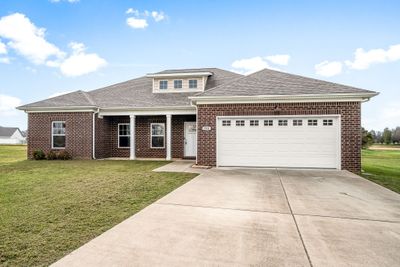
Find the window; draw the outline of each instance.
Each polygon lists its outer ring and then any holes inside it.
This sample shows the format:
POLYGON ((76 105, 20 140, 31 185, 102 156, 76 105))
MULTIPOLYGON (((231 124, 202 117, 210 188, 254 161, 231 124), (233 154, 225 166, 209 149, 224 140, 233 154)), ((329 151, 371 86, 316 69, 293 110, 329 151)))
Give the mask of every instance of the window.
POLYGON ((165 124, 163 123, 151 123, 151 148, 164 148, 165 146, 165 124))
POLYGON ((236 126, 245 126, 245 121, 243 120, 236 120, 236 126))
POLYGON ((189 88, 197 88, 197 80, 189 80, 189 88))
POLYGON ((273 126, 273 120, 264 120, 264 126, 273 126))
POLYGON ((250 126, 259 126, 259 120, 250 120, 250 126))
POLYGON ((231 126, 231 121, 229 120, 223 120, 222 122, 222 126, 231 126))
POLYGON ((318 124, 318 120, 314 119, 312 120, 308 120, 308 126, 317 126, 318 124))
POLYGON ((324 119, 323 121, 323 125, 326 126, 332 126, 333 124, 333 120, 331 119, 324 119))
POLYGON ((122 124, 118 124, 118 147, 121 148, 129 148, 130 146, 130 124, 128 123, 120 123, 122 124))
POLYGON ((286 120, 278 120, 278 125, 281 126, 287 126, 288 125, 288 121, 286 120))
POLYGON ((293 126, 302 126, 302 120, 293 120, 293 126))
POLYGON ((168 81, 164 80, 163 80, 159 82, 159 89, 168 89, 168 81))
POLYGON ((182 80, 174 80, 174 88, 177 89, 181 89, 182 87, 182 80))
POLYGON ((65 148, 66 143, 65 126, 65 121, 53 121, 52 124, 52 148, 55 149, 61 149, 65 148))

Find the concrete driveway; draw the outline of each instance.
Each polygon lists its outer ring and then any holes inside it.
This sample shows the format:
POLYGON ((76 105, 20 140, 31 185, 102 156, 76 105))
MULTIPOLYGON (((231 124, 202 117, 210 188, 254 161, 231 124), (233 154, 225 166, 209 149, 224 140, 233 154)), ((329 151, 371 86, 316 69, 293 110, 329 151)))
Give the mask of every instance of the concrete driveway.
MULTIPOLYGON (((386 189, 346 171, 259 169, 211 169, 201 171, 200 175, 163 198, 73 252, 54 264, 54 266, 206 266, 235 266, 246 265, 269 266, 400 266, 400 195, 386 189)), ((175 162, 158 169, 158 171, 198 171, 189 168, 188 162, 175 162)))

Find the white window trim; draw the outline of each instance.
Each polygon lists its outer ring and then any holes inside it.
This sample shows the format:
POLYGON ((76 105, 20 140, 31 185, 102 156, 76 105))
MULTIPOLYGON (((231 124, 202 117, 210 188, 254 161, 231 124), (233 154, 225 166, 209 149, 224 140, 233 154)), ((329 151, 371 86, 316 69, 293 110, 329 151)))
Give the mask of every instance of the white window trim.
POLYGON ((278 126, 288 126, 289 124, 288 119, 278 119, 278 126), (282 124, 279 123, 282 122, 282 124))
POLYGON ((164 149, 165 147, 165 136, 166 132, 165 123, 151 123, 150 126, 150 148, 153 149, 164 149), (164 134, 162 135, 153 135, 152 132, 152 126, 154 125, 163 125, 164 129, 164 134), (152 137, 160 137, 162 136, 163 138, 163 147, 153 147, 152 144, 152 137))
MULTIPOLYGON (((62 134, 55 134, 53 133, 54 127, 54 123, 62 123, 66 124, 66 122, 64 121, 52 121, 51 126, 51 145, 52 149, 65 149, 66 145, 66 133, 62 134), (65 138, 65 146, 63 147, 54 147, 54 136, 64 136, 65 138)), ((66 131, 66 126, 65 128, 65 133, 66 131)))
POLYGON ((303 126, 303 119, 293 119, 292 122, 292 126, 299 127, 303 126))
POLYGON ((326 126, 333 126, 333 120, 331 119, 323 119, 323 124, 321 125, 326 126))
POLYGON ((254 127, 260 126, 259 125, 259 120, 250 120, 249 122, 249 126, 254 127))
POLYGON ((246 121, 244 120, 236 120, 235 122, 235 126, 238 127, 242 127, 246 126, 246 121), (242 123, 243 121, 243 125, 242 123))
MULTIPOLYGON (((121 149, 130 149, 130 145, 128 146, 126 147, 121 147, 120 144, 120 136, 124 136, 122 137, 128 136, 130 139, 130 134, 126 135, 120 135, 120 125, 128 125, 129 127, 128 127, 130 131, 130 128, 130 123, 118 123, 117 135, 118 141, 118 148, 121 149)), ((130 141, 129 143, 130 144, 130 141)))
POLYGON ((307 122, 307 126, 314 126, 312 127, 316 126, 320 126, 319 125, 318 119, 308 119, 307 122), (315 123, 317 124, 314 124, 315 123))
POLYGON ((196 79, 189 79, 188 82, 188 88, 191 89, 197 89, 198 87, 198 80, 196 79), (196 87, 190 87, 190 85, 191 81, 195 81, 196 87))
POLYGON ((273 127, 274 125, 274 120, 270 119, 265 119, 267 120, 263 120, 263 125, 266 127, 273 127), (271 121, 271 125, 270 123, 271 121))
POLYGON ((173 88, 176 89, 183 89, 183 80, 181 79, 174 79, 173 82, 173 88), (180 81, 181 87, 175 87, 175 82, 178 81, 176 82, 180 81))
POLYGON ((168 90, 168 80, 159 80, 159 90, 168 90), (162 82, 166 82, 166 88, 161 88, 161 84, 162 82))
POLYGON ((231 120, 222 120, 222 126, 226 127, 230 127, 231 125, 231 120))

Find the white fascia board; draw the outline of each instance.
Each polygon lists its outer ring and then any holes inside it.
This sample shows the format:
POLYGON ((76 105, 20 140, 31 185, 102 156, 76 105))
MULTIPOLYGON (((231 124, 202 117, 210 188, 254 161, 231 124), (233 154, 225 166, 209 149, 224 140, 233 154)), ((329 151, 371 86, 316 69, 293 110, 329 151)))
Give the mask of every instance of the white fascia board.
POLYGON ((214 74, 210 72, 192 72, 190 73, 175 73, 157 74, 147 74, 146 77, 151 78, 159 78, 176 77, 199 77, 210 76, 214 74))
POLYGON ((100 109, 99 114, 100 117, 107 116, 121 116, 136 115, 140 116, 151 115, 196 115, 196 108, 192 106, 185 106, 183 107, 164 107, 156 108, 158 107, 144 108, 114 108, 100 109))
POLYGON ((226 104, 233 103, 231 104, 240 103, 285 103, 308 102, 347 102, 351 101, 356 102, 362 102, 367 101, 371 98, 379 94, 374 92, 372 93, 362 93, 340 94, 318 94, 296 95, 269 95, 247 96, 195 96, 189 97, 193 104, 226 104))
POLYGON ((68 107, 26 107, 28 108, 18 107, 17 109, 25 111, 27 113, 41 113, 60 112, 93 112, 97 110, 97 107, 93 106, 70 106, 68 107))

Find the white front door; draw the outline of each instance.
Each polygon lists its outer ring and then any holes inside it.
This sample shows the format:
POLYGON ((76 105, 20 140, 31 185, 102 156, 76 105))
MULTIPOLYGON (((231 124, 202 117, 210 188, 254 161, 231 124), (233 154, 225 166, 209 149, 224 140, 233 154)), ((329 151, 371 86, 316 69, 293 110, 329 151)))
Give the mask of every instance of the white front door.
POLYGON ((184 122, 184 157, 196 157, 197 151, 197 139, 196 122, 184 122))

